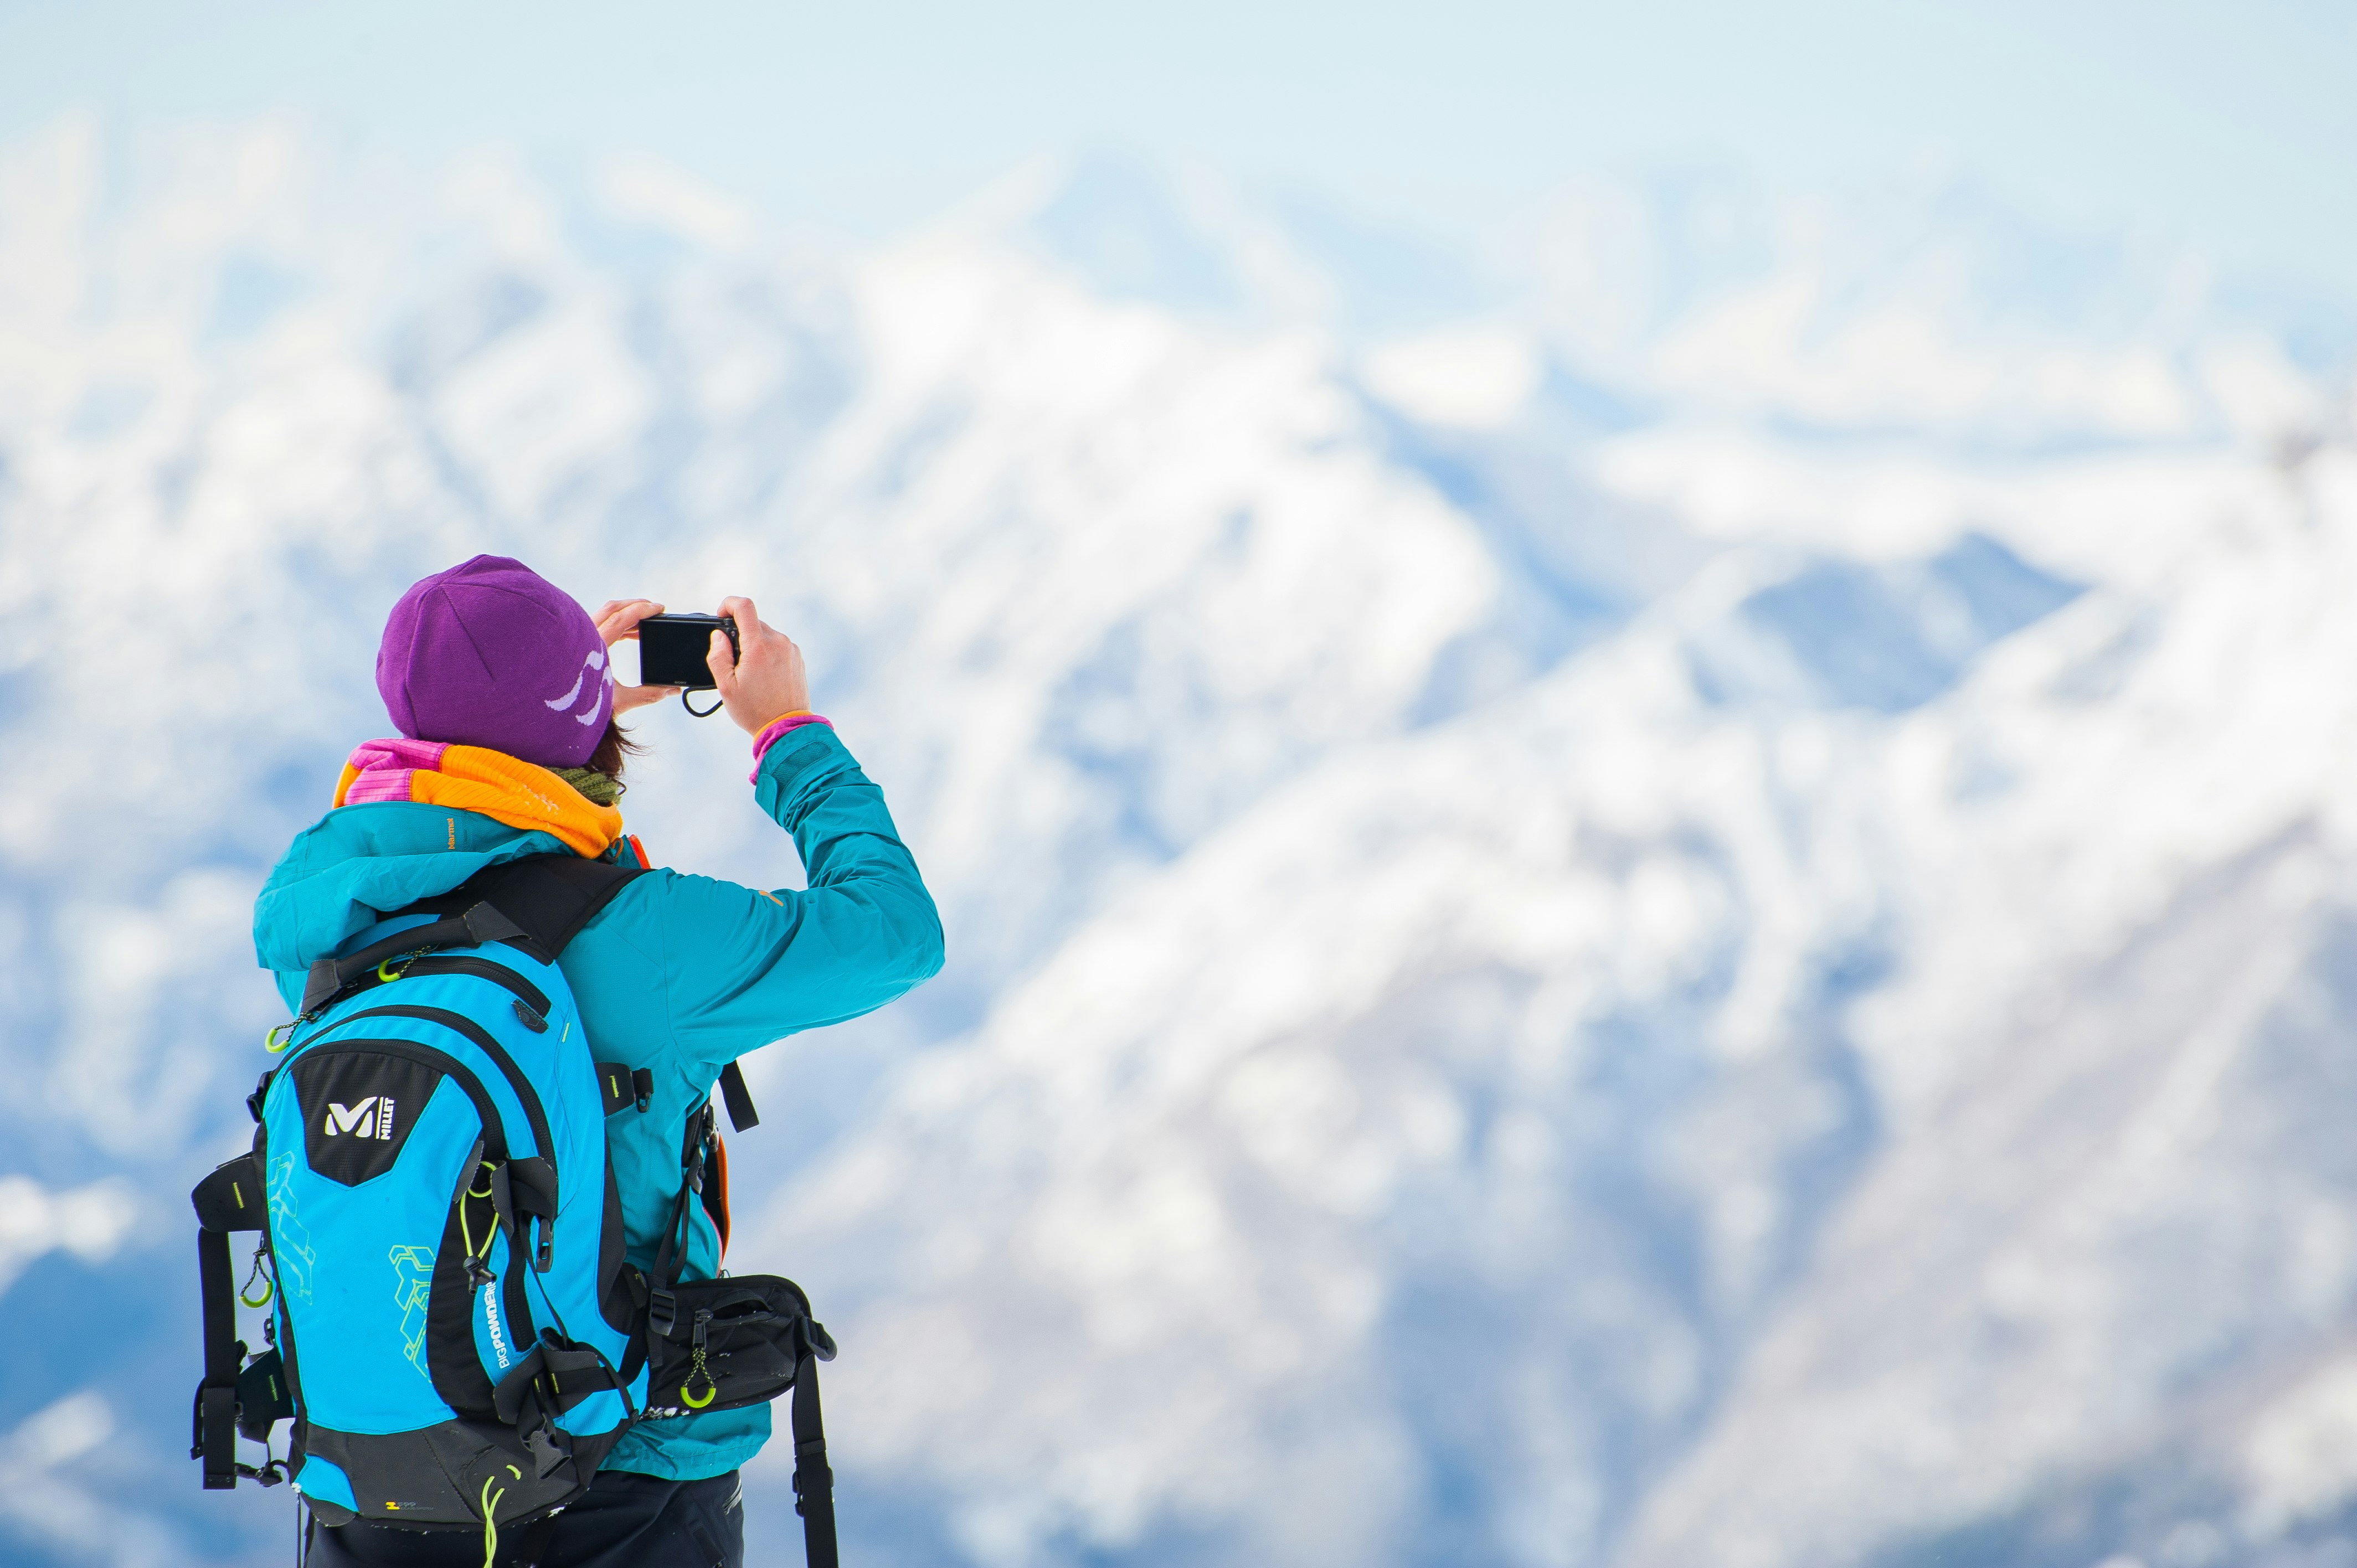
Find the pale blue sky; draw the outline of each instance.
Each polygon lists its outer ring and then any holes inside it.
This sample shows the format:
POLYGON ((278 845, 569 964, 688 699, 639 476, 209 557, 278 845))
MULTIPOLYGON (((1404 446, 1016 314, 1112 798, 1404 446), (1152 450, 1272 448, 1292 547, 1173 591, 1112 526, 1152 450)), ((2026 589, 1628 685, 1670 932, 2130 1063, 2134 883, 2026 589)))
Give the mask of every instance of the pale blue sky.
POLYGON ((1910 3, 1803 0, 1778 5, 1658 0, 1643 4, 1279 4, 1204 0, 1146 6, 1046 0, 987 6, 893 0, 829 5, 409 0, 403 4, 0 0, 0 135, 85 107, 140 124, 295 106, 424 157, 489 140, 561 158, 632 148, 660 155, 792 220, 876 235, 924 218, 1029 153, 1093 144, 1199 156, 1243 177, 1291 180, 1434 225, 1484 220, 1586 171, 1729 160, 1779 185, 1814 188, 1923 165, 1970 174, 2038 215, 2188 241, 2233 268, 2357 295, 2357 6, 2299 0, 1910 3))

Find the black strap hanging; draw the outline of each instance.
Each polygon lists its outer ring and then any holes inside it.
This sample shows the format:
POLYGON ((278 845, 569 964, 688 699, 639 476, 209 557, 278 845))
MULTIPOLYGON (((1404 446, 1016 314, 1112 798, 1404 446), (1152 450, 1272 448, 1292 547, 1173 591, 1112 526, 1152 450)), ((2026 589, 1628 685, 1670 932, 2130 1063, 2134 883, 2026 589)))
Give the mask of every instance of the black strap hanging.
POLYGON ((191 1457, 202 1460, 202 1484, 205 1489, 232 1489, 236 1484, 237 1382, 246 1348, 235 1336, 234 1286, 228 1233, 200 1229, 198 1240, 205 1367, 194 1406, 191 1457))
POLYGON ((721 1071, 718 1081, 733 1129, 741 1133, 759 1124, 759 1119, 737 1061, 732 1059, 721 1071))
POLYGON ((796 1365, 790 1419, 795 1455, 792 1487, 797 1498, 796 1510, 803 1519, 808 1568, 839 1568, 831 1470, 828 1466, 815 1359, 807 1344, 796 1365))
POLYGON ((202 1485, 207 1489, 234 1488, 239 1476, 236 1451, 240 1376, 244 1368, 246 1347, 236 1337, 235 1287, 230 1238, 231 1232, 262 1230, 264 1197, 259 1163, 250 1154, 222 1163, 190 1193, 200 1225, 198 1240, 204 1371, 193 1402, 191 1457, 202 1460, 202 1485))

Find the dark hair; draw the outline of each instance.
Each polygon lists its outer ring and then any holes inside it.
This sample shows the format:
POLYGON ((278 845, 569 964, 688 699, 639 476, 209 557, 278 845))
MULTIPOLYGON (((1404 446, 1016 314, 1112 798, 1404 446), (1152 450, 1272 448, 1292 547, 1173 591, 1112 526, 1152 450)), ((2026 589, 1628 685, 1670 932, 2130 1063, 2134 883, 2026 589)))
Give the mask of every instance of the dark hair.
POLYGON ((619 779, 623 773, 627 758, 644 751, 643 745, 635 741, 615 720, 609 718, 604 733, 587 763, 589 768, 619 779))

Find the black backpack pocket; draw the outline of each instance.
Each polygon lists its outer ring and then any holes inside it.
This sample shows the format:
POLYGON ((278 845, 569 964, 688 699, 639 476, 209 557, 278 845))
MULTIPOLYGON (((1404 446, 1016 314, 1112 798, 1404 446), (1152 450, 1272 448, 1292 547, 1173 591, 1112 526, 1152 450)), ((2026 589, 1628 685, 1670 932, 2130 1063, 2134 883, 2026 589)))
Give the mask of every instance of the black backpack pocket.
POLYGON ((798 1366, 805 1359, 832 1360, 836 1351, 834 1341, 812 1317, 807 1296, 794 1282, 779 1276, 738 1276, 685 1283, 651 1294, 646 1334, 649 1366, 646 1418, 658 1420, 716 1410, 739 1408, 776 1399, 794 1386, 798 1366))

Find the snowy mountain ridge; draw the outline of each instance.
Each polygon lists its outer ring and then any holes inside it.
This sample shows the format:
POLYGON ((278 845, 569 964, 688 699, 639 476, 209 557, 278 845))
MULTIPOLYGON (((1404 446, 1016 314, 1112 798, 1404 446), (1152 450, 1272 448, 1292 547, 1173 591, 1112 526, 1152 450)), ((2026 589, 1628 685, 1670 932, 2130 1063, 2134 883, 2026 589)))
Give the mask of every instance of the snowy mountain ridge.
MULTIPOLYGON (((273 1002, 250 967, 244 905, 285 837, 321 809, 344 749, 384 725, 367 676, 382 610, 414 575, 480 548, 520 553, 587 599, 646 591, 687 607, 746 586, 807 646, 825 708, 886 790, 944 907, 952 968, 901 1008, 754 1058, 766 1125, 735 1148, 748 1262, 802 1278, 847 1348, 829 1392, 858 1549, 895 1562, 1745 1563, 2330 1561, 2357 1495, 2341 1354, 2357 1282, 2352 1180, 2330 1121, 2349 1015, 2348 645, 2357 474, 2334 331, 2240 305, 2187 264, 2048 238, 1963 194, 1781 206, 1721 180, 1585 192, 1480 257, 1204 177, 1093 158, 1025 169, 934 231, 869 255, 786 251, 725 198, 640 160, 573 190, 492 156, 425 176, 355 158, 307 126, 227 127, 141 146, 71 124, 0 153, 0 721, 21 768, 0 830, 7 1066, 39 1090, 0 1106, 0 1316, 37 1353, 9 1387, 0 1530, 27 1561, 233 1561, 277 1540, 279 1498, 199 1498, 173 1444, 194 1342, 178 1191, 231 1146, 273 1002), (124 1355, 96 1376, 54 1334, 56 1303, 100 1294, 124 1355)), ((714 804, 737 743, 662 711, 625 807, 658 855, 682 866, 791 882, 793 859, 750 811, 714 804)), ((750 1476, 755 1528, 786 1529, 775 1454, 750 1476)))

